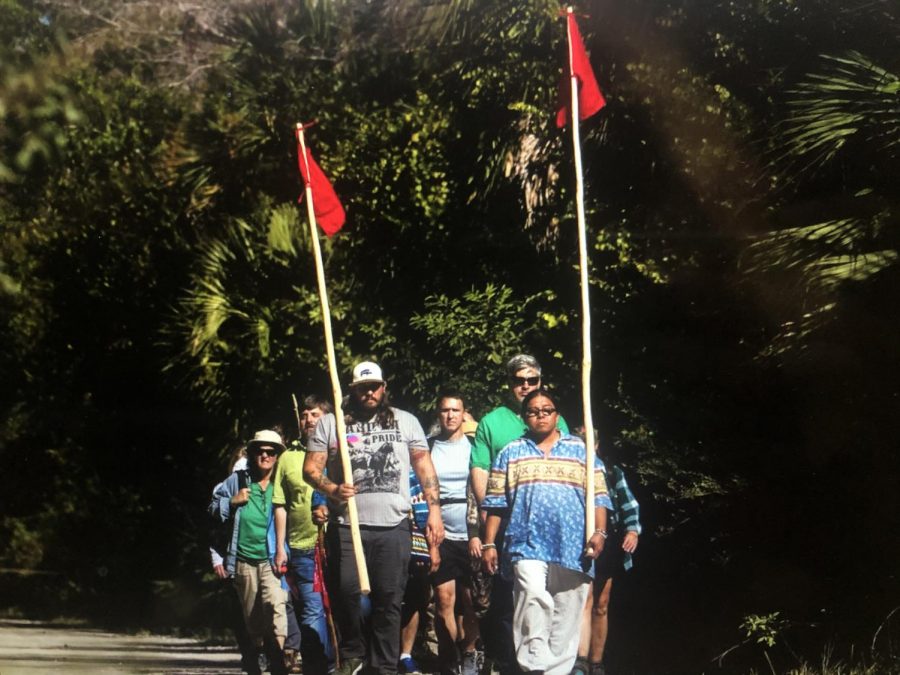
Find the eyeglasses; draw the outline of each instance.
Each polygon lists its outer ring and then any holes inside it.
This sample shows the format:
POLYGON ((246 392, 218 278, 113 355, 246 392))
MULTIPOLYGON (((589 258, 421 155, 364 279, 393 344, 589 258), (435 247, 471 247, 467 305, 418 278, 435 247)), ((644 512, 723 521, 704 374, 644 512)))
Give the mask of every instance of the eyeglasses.
POLYGON ((527 384, 529 386, 537 386, 540 382, 541 378, 539 377, 541 376, 525 377, 514 376, 509 379, 514 387, 519 387, 527 384))
POLYGON ((525 418, 540 417, 546 417, 554 414, 557 412, 555 408, 532 408, 525 411, 525 418))
POLYGON ((277 457, 279 453, 275 448, 262 447, 264 448, 258 448, 255 452, 260 456, 277 457))

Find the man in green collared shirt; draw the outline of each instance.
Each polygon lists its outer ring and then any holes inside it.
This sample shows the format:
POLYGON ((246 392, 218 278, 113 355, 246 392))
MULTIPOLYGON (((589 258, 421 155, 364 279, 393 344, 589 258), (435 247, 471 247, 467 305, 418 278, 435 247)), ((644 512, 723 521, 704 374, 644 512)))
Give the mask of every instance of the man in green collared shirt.
MULTIPOLYGON (((474 493, 479 504, 484 500, 488 475, 494 460, 502 449, 509 443, 523 436, 526 431, 526 425, 520 414, 521 403, 527 394, 541 387, 541 368, 539 363, 534 357, 524 354, 518 354, 510 359, 507 365, 510 395, 508 403, 500 406, 483 417, 478 425, 470 458, 470 476, 474 493)), ((569 429, 561 414, 557 426, 561 431, 568 433, 569 429)))

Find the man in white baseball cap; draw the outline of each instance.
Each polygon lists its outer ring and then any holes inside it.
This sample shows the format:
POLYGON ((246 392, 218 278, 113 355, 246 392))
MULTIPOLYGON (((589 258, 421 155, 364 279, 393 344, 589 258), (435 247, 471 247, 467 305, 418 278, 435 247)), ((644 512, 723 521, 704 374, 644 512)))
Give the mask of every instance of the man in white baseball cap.
POLYGON ((401 606, 406 584, 411 542, 409 518, 410 502, 409 472, 411 467, 419 480, 429 509, 426 536, 434 547, 444 539, 438 483, 424 432, 418 420, 408 412, 390 406, 382 370, 378 364, 366 360, 353 367, 349 396, 344 411, 347 424, 347 443, 353 474, 351 483, 344 478, 339 454, 335 415, 323 415, 309 440, 304 469, 304 478, 329 500, 329 517, 332 524, 327 533, 328 571, 335 593, 332 597, 341 635, 341 666, 336 675, 351 675, 365 665, 377 673, 396 673, 398 668, 401 606), (370 579, 372 613, 364 631, 360 605, 360 591, 346 510, 347 499, 354 494, 356 498, 362 542, 370 579))
POLYGON ((351 390, 358 385, 372 383, 376 383, 385 384, 380 366, 374 362, 364 361, 356 365, 352 372, 352 380, 350 384, 351 390))

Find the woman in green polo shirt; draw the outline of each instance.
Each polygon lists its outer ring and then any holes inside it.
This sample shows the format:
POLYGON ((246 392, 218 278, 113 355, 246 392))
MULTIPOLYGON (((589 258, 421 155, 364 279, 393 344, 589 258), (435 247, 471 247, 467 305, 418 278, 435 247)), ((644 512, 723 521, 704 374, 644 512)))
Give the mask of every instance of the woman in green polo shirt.
POLYGON ((241 602, 244 617, 250 638, 260 648, 266 635, 273 636, 279 648, 283 649, 287 633, 286 588, 274 571, 275 545, 275 533, 272 501, 274 489, 273 477, 278 456, 286 449, 280 436, 276 431, 264 430, 257 432, 247 446, 248 460, 247 469, 235 472, 216 488, 210 510, 213 515, 232 523, 232 534, 225 559, 226 572, 234 575, 235 587, 241 602))

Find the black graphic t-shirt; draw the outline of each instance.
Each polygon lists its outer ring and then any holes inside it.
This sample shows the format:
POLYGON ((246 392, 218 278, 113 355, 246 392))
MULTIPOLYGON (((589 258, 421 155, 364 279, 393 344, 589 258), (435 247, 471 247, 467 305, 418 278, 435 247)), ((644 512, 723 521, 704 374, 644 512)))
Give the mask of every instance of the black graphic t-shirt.
MULTIPOLYGON (((360 524, 376 526, 394 526, 406 518, 410 507, 409 484, 410 461, 409 456, 410 449, 428 450, 428 446, 423 429, 415 417, 404 411, 392 407, 395 419, 393 428, 384 429, 373 420, 347 425, 347 440, 353 475, 353 482, 359 488, 356 499, 360 524)), ((335 415, 329 414, 322 417, 308 443, 308 452, 328 452, 327 470, 330 480, 343 483, 343 475, 338 448, 335 415)), ((346 506, 328 502, 332 520, 342 523, 346 521, 346 506)))

